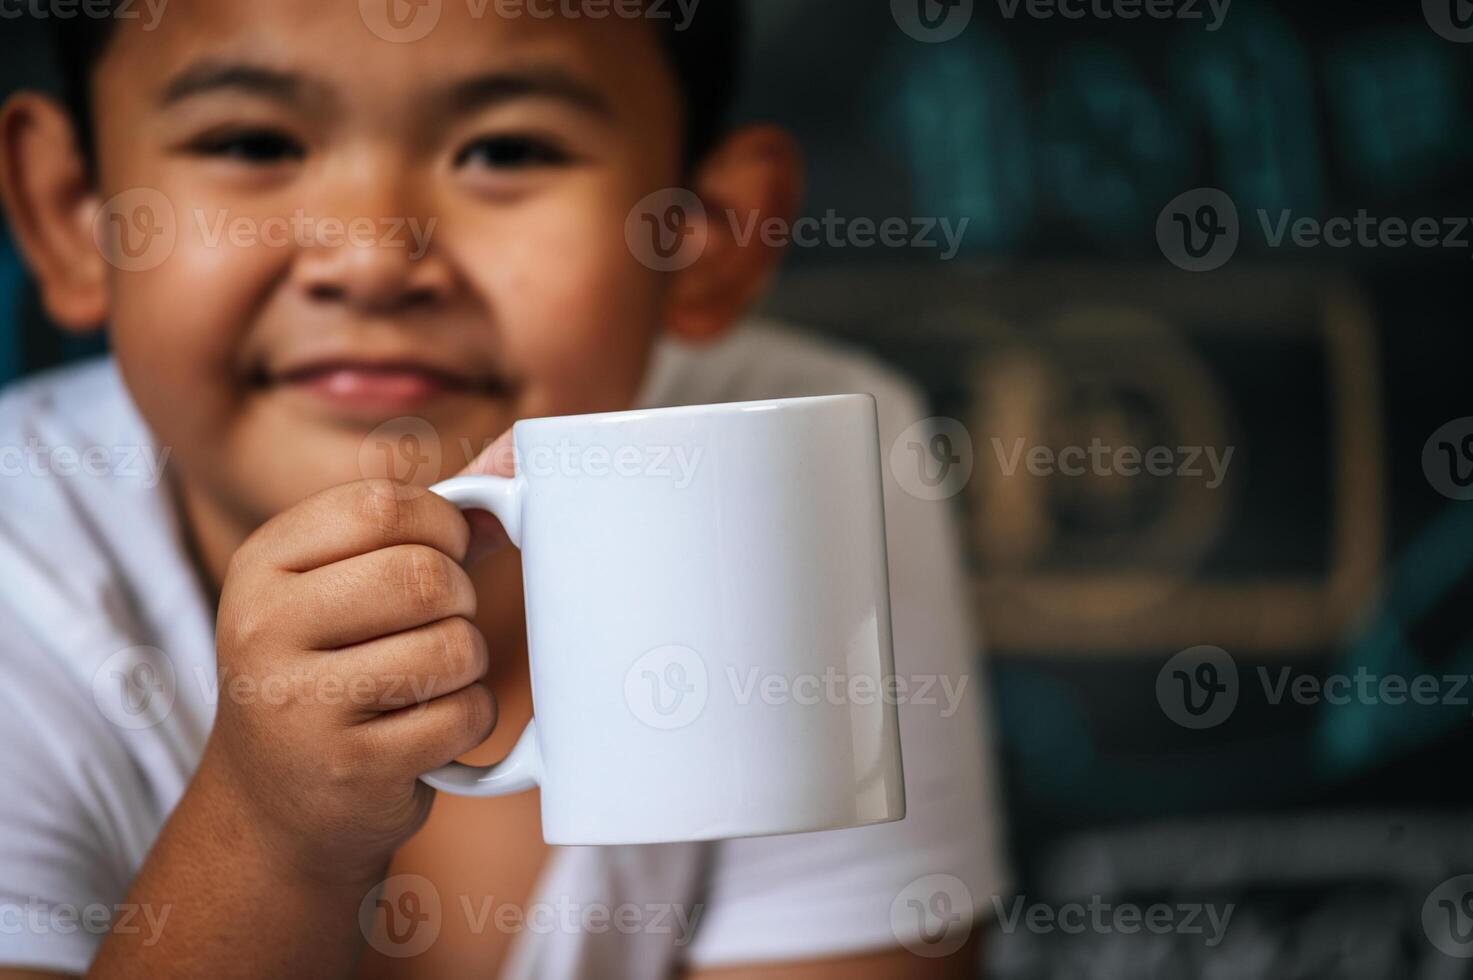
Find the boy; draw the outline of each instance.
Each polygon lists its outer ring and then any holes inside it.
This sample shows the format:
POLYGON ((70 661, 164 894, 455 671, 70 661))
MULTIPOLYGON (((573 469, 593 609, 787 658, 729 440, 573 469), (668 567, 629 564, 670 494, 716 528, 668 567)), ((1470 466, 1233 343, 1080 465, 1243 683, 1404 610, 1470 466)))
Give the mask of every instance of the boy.
MULTIPOLYGON (((105 976, 604 976, 910 976, 972 973, 972 913, 1000 888, 972 684, 959 705, 902 704, 909 817, 863 830, 703 845, 546 849, 532 793, 493 801, 438 798, 415 777, 449 760, 494 761, 531 714, 517 554, 439 498, 390 482, 395 445, 417 460, 484 445, 518 418, 848 390, 877 394, 886 441, 922 414, 911 392, 862 359, 761 327, 729 329, 764 285, 776 256, 759 244, 738 247, 724 219, 710 220, 705 251, 679 272, 655 272, 625 240, 626 218, 652 191, 690 185, 712 212, 790 218, 798 197, 795 154, 784 134, 767 127, 718 130, 733 64, 734 4, 707 0, 682 32, 647 16, 590 17, 503 4, 173 0, 158 19, 71 20, 65 52, 78 89, 70 110, 32 93, 12 98, 0 119, 6 212, 52 319, 71 331, 110 328, 111 359, 27 382, 0 404, 0 441, 47 459, 0 489, 0 743, 0 909, 24 927, 0 930, 0 977, 36 970, 105 976), (596 928, 587 916, 544 930, 529 912, 554 907, 672 909, 631 929, 596 928), (525 929, 486 921, 486 905, 528 910, 525 929), (404 440, 375 441, 404 418, 415 420, 404 440), (86 924, 98 907, 115 915, 110 933, 86 924), (60 464, 74 455, 93 464, 78 474, 60 464)), ((886 481, 898 673, 960 682, 973 674, 954 539, 942 513, 886 481)), ((458 467, 414 466, 418 487, 458 467)), ((470 468, 507 467, 493 451, 470 468)))

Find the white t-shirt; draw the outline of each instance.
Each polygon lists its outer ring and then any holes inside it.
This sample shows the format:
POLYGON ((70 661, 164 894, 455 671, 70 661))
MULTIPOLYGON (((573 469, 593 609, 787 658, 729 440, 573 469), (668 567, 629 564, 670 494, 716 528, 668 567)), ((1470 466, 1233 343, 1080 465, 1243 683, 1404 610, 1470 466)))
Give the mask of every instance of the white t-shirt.
MULTIPOLYGON (((139 418, 110 359, 30 378, 0 394, 0 964, 83 973, 101 943, 107 917, 120 902, 198 762, 217 703, 212 611, 186 558, 161 466, 167 459, 139 418)), ((851 954, 921 941, 938 880, 948 916, 986 910, 1005 886, 990 768, 979 725, 985 696, 967 615, 958 537, 947 506, 908 495, 886 472, 885 500, 897 676, 947 678, 952 690, 913 691, 899 706, 908 816, 900 822, 844 831, 701 844, 554 848, 530 902, 614 910, 628 902, 652 918, 638 929, 536 929, 531 915, 515 941, 503 974, 516 977, 657 976, 679 961, 694 966, 851 954), (700 912, 694 923, 654 923, 652 908, 674 905, 700 912)), ((641 401, 644 407, 848 392, 871 392, 878 400, 883 450, 924 412, 915 391, 866 357, 755 322, 715 346, 695 350, 666 342, 656 352, 641 401)), ((164 910, 125 913, 146 936, 168 926, 164 910)))

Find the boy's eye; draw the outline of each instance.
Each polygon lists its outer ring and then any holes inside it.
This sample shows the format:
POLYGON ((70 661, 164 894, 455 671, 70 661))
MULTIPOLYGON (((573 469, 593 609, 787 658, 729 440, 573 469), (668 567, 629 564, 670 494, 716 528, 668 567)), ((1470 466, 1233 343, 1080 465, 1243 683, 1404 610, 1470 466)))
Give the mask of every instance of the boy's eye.
POLYGON ((196 142, 194 148, 199 154, 256 165, 269 164, 300 160, 305 154, 304 148, 292 138, 280 133, 264 130, 254 130, 217 135, 204 138, 196 142))
POLYGON ((570 162, 571 156, 549 141, 529 136, 508 135, 478 139, 460 151, 455 162, 457 167, 472 166, 504 170, 525 169, 541 166, 556 166, 570 162))

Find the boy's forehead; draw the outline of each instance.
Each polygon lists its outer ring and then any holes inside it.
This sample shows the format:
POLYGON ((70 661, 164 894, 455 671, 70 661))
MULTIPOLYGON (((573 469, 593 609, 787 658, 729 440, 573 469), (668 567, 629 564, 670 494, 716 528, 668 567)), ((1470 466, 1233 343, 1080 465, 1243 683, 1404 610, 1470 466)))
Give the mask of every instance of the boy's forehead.
MULTIPOLYGON (((619 92, 637 93, 641 83, 665 86, 672 84, 653 24, 637 16, 576 16, 576 5, 520 0, 170 0, 155 22, 122 20, 110 54, 129 60, 128 73, 162 87, 171 75, 200 60, 261 62, 354 89, 401 93, 416 86, 432 87, 450 77, 530 64, 556 66, 601 88, 615 102, 619 92)), ((626 11, 638 5, 626 0, 626 11)))

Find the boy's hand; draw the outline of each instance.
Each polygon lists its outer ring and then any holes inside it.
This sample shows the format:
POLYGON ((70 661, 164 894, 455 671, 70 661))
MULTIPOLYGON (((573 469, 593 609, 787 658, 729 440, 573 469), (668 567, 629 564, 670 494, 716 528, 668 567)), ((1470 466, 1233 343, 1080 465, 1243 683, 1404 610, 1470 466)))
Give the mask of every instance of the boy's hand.
POLYGON ((216 631, 222 697, 203 764, 266 836, 267 844, 309 875, 357 880, 371 878, 427 817, 434 791, 416 778, 470 750, 489 737, 497 717, 494 698, 478 680, 489 666, 485 640, 473 622, 477 595, 462 564, 471 546, 472 529, 458 508, 437 495, 370 479, 323 491, 264 524, 235 554, 223 586, 216 631))

